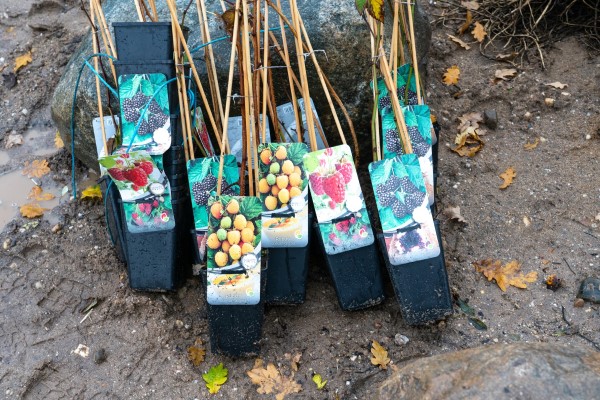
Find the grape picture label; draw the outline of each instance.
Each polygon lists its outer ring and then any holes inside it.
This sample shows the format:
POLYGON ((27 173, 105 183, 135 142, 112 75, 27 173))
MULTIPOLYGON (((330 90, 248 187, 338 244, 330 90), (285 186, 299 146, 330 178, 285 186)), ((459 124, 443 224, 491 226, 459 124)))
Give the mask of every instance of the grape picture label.
POLYGON ((119 76, 119 95, 121 108, 122 134, 122 146, 137 151, 145 151, 153 155, 162 154, 171 146, 171 132, 168 90, 166 83, 166 78, 164 74, 135 74, 119 76))
POLYGON ((210 196, 207 206, 209 213, 207 244, 207 300, 210 305, 254 305, 260 302, 261 244, 261 219, 262 205, 259 198, 255 197, 229 196, 210 196))
POLYGON ((432 215, 428 205, 425 183, 421 174, 419 161, 416 155, 412 154, 401 158, 391 159, 370 163, 369 170, 389 258, 391 265, 399 265, 435 257, 440 254, 440 248, 436 233, 432 215))
POLYGON ((349 146, 344 145, 308 153, 304 157, 304 167, 308 173, 309 185, 321 236, 324 244, 326 253, 331 255, 370 245, 374 242, 374 238, 364 199, 349 146))
MULTIPOLYGON (((196 233, 196 239, 200 257, 203 260, 206 254, 206 233, 208 229, 209 215, 207 208, 208 199, 212 195, 216 195, 217 183, 217 178, 219 174, 219 169, 220 157, 216 157, 204 158, 189 160, 187 165, 188 179, 192 201, 192 207, 194 218, 194 222, 196 233)), ((239 182, 239 169, 238 169, 235 156, 231 155, 224 155, 223 179, 221 189, 223 195, 239 195, 240 191, 239 182)))
POLYGON ((169 182, 165 175, 158 169, 150 155, 143 152, 124 153, 100 158, 99 162, 102 167, 106 169, 108 174, 119 191, 123 202, 124 213, 129 231, 135 233, 170 229, 175 226, 175 222, 172 208, 169 182))
POLYGON ((262 244, 265 248, 282 247, 304 247, 308 245, 308 176, 304 168, 304 155, 308 153, 308 147, 302 143, 263 143, 258 146, 259 166, 259 178, 258 189, 263 206, 262 221, 263 231, 262 244))

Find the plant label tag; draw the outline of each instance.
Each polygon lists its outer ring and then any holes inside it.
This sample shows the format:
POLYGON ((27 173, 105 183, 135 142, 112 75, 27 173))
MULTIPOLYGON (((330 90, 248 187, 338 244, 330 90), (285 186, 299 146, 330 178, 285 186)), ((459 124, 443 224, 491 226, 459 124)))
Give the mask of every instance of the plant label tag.
POLYGON ((400 265, 435 257, 440 254, 440 248, 432 215, 428 205, 427 196, 420 165, 417 156, 413 154, 393 159, 374 162, 369 165, 369 171, 378 209, 389 260, 392 265, 400 265))
MULTIPOLYGON (((241 116, 237 116, 235 117, 229 117, 228 128, 228 138, 231 150, 231 154, 235 155, 237 162, 241 163, 244 156, 243 151, 244 148, 242 140, 243 120, 241 116)), ((267 141, 270 141, 270 137, 269 120, 267 116, 267 120, 266 135, 267 141)), ((257 133, 259 140, 261 135, 257 133)), ((253 158, 252 160, 248 160, 248 162, 253 162, 253 158)), ((262 120, 262 114, 261 116, 261 122, 262 120)))
MULTIPOLYGON (((99 116, 92 120, 92 124, 95 140, 98 158, 105 156, 103 149, 104 148, 102 134, 102 129, 99 116)), ((106 116, 103 118, 104 122, 104 128, 107 141, 116 137, 116 133, 118 129, 120 121, 119 116, 114 116, 114 122, 112 116, 106 116)))
MULTIPOLYGON (((281 133, 285 138, 291 142, 298 142, 297 124, 292 103, 286 103, 276 107, 279 124, 281 133)), ((299 98, 297 101, 302 121, 304 134, 302 136, 302 140, 304 144, 309 145, 308 135, 306 133, 308 128, 306 116, 306 112, 303 99, 299 98)), ((320 127, 322 131, 322 126, 312 99, 310 99, 311 106, 315 121, 315 131, 318 132, 320 127)), ((317 141, 317 149, 323 149, 326 147, 320 134, 316 135, 317 141)))
POLYGON ((370 245, 374 242, 373 234, 362 191, 359 183, 350 148, 347 144, 308 153, 304 157, 304 165, 309 177, 309 185, 319 227, 326 253, 331 255, 370 245))
POLYGON ((308 245, 308 190, 308 176, 304 168, 304 157, 308 152, 308 146, 303 143, 263 143, 258 146, 259 164, 259 182, 258 189, 263 207, 262 220, 262 244, 265 248, 288 247, 304 247, 308 245))
POLYGON ((124 213, 129 231, 134 233, 172 229, 176 225, 171 202, 169 182, 165 175, 156 166, 150 155, 144 152, 134 152, 126 154, 117 154, 100 158, 100 165, 104 167, 119 191, 123 202, 124 213))
MULTIPOLYGON (((208 158, 201 158, 193 160, 189 160, 187 164, 188 179, 192 203, 192 208, 196 233, 196 239, 201 260, 204 260, 206 253, 206 233, 208 229, 209 215, 207 208, 208 199, 211 195, 216 194, 218 180, 220 157, 217 156, 208 158)), ((239 195, 240 191, 239 182, 239 169, 234 155, 224 155, 223 179, 222 184, 222 194, 227 195, 239 195)))
POLYGON ((168 91, 165 74, 159 73, 151 74, 136 74, 122 75, 118 77, 121 112, 122 147, 136 151, 145 151, 152 155, 164 154, 171 145, 171 129, 168 91))
POLYGON ((208 201, 207 208, 209 212, 208 233, 206 242, 207 248, 207 302, 212 305, 254 305, 260 302, 261 246, 261 221, 262 205, 258 197, 253 197, 220 195, 222 196, 211 196, 208 201))

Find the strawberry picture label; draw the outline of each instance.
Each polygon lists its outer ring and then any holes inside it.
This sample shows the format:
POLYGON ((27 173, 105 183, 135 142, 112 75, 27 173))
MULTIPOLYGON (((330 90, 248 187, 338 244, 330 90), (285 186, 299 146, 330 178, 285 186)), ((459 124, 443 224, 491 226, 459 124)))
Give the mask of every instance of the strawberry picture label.
POLYGON ((308 147, 302 143, 264 143, 258 146, 259 164, 259 180, 258 189, 263 208, 262 219, 262 244, 265 248, 284 247, 304 247, 308 245, 308 176, 304 168, 304 155, 308 153, 308 147))
POLYGON ((256 197, 249 197, 221 195, 210 197, 207 204, 207 210, 209 211, 208 234, 206 242, 207 248, 207 300, 210 305, 254 305, 260 302, 261 244, 261 238, 262 224, 261 220, 262 206, 260 199, 256 197))
MULTIPOLYGON (((217 178, 219 174, 219 168, 220 158, 218 157, 202 158, 188 161, 187 167, 190 192, 192 199, 192 206, 196 235, 196 239, 200 257, 203 261, 206 254, 206 233, 208 229, 209 215, 207 208, 208 199, 212 195, 216 195, 217 183, 217 178)), ((222 195, 238 195, 240 191, 239 184, 239 171, 235 157, 232 155, 224 155, 224 162, 222 188, 222 195)))
POLYGON ((432 215, 428 205, 426 190, 418 158, 413 154, 394 159, 389 159, 369 164, 369 171, 378 209, 388 255, 391 265, 399 265, 435 257, 440 254, 440 248, 436 233, 432 215))
POLYGON ((119 76, 119 94, 121 110, 122 147, 136 151, 145 151, 153 155, 162 154, 171 146, 171 133, 168 91, 165 74, 154 73, 156 74, 135 74, 119 76))
POLYGON ((169 183, 164 173, 160 172, 149 155, 143 152, 124 153, 100 158, 99 162, 102 167, 106 169, 108 174, 119 191, 123 202, 124 213, 129 231, 133 233, 171 229, 175 224, 171 203, 169 183))
POLYGON ((337 254, 349 250, 367 246, 373 243, 374 239, 361 188, 359 183, 350 148, 346 144, 309 153, 304 156, 304 166, 309 176, 309 184, 320 232, 327 254, 337 254))

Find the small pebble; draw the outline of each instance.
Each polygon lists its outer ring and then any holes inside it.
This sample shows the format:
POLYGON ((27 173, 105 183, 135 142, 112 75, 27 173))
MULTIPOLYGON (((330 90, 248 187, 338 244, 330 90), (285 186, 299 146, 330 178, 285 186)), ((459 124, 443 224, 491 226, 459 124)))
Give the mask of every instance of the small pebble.
POLYGON ((6 239, 3 243, 3 248, 4 250, 8 250, 11 246, 11 241, 10 239, 6 239))
POLYGON ((180 329, 184 327, 184 325, 183 321, 179 320, 176 320, 175 322, 175 326, 180 329))
POLYGON ((57 233, 62 230, 62 226, 61 224, 57 224, 53 226, 52 231, 53 233, 57 233))
POLYGON ((579 298, 575 300, 573 305, 577 308, 582 308, 584 305, 585 301, 583 299, 579 298))
POLYGON ((577 298, 595 303, 600 303, 600 279, 591 277, 587 277, 581 284, 577 296, 577 298))
POLYGON ((529 121, 530 119, 531 121, 532 115, 529 111, 524 114, 524 118, 529 121))
POLYGON ((22 114, 24 115, 28 115, 29 112, 28 111, 26 108, 23 108, 21 111, 22 114))
POLYGON ((545 98, 544 101, 547 106, 551 107, 555 106, 554 105, 555 100, 551 98, 545 98))
POLYGON ((106 361, 106 351, 102 348, 101 348, 95 352, 94 355, 94 361, 96 364, 100 364, 106 361))
POLYGON ((484 121, 485 125, 489 127, 491 129, 496 129, 498 125, 498 119, 497 114, 495 109, 493 110, 485 110, 484 113, 484 121))
POLYGON ((39 281, 38 281, 34 283, 34 287, 37 289, 41 289, 43 288, 43 284, 39 281))
POLYGON ((396 334, 394 338, 394 343, 399 346, 403 346, 407 344, 409 342, 409 338, 401 334, 396 334))

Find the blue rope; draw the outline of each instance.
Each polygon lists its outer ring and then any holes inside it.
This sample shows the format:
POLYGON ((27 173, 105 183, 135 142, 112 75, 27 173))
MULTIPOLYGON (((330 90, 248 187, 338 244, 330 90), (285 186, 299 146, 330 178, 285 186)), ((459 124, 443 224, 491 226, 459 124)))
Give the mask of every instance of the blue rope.
MULTIPOLYGON (((190 53, 194 53, 200 50, 205 47, 218 42, 229 39, 231 37, 227 36, 223 36, 200 45, 190 50, 190 53)), ((270 28, 269 31, 276 31, 281 30, 281 27, 278 27, 274 28, 270 28)), ((289 28, 286 24, 284 29, 288 29, 289 28)), ((261 30, 260 33, 264 33, 264 30, 261 30)))
POLYGON ((103 78, 94 68, 88 61, 84 61, 85 65, 89 67, 89 68, 99 79, 113 94, 114 96, 118 98, 118 94, 116 90, 106 82, 103 78))

